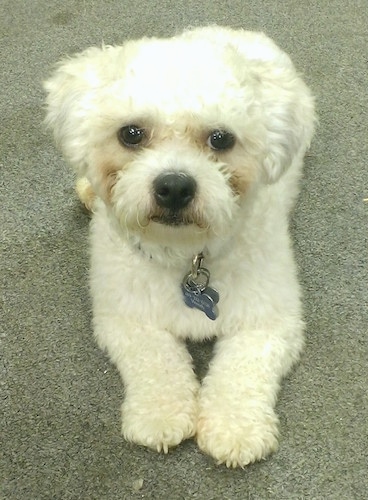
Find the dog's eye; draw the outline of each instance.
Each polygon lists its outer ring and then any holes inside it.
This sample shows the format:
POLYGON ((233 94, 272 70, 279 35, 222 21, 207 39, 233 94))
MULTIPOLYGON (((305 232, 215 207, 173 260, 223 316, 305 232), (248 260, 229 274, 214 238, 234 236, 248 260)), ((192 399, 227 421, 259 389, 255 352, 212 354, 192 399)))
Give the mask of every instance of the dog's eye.
POLYGON ((118 138, 120 142, 124 145, 128 147, 134 147, 139 145, 145 137, 145 129, 141 128, 136 125, 128 125, 121 128, 118 132, 118 138))
POLYGON ((224 150, 232 148, 235 142, 235 137, 229 132, 222 130, 214 130, 208 137, 207 143, 212 149, 217 150, 224 150))

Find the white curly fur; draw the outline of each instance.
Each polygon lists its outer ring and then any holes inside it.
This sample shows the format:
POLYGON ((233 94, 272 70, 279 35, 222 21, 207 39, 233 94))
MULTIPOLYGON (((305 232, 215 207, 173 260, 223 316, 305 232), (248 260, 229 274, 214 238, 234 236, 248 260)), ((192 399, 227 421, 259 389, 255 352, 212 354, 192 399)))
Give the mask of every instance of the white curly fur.
POLYGON ((314 119, 313 99, 287 56, 264 34, 213 27, 190 30, 175 38, 132 40, 119 47, 92 48, 63 62, 46 84, 48 109, 47 122, 53 129, 57 143, 77 172, 79 196, 94 212, 91 228, 91 281, 95 334, 100 346, 106 349, 121 373, 126 393, 122 409, 125 438, 163 452, 194 435, 201 449, 228 466, 244 466, 264 457, 277 448, 278 421, 274 409, 280 381, 298 357, 303 344, 303 326, 299 290, 288 232, 288 215, 297 194, 303 156, 312 138, 314 119), (153 194, 153 182, 160 173, 183 171, 195 179, 197 190, 181 225, 169 225, 153 219, 159 213, 153 194), (211 272, 211 286, 220 291, 219 317, 213 322, 200 311, 186 307, 179 286, 191 267, 192 256, 202 252, 206 255, 204 264, 211 272), (217 336, 216 350, 208 372, 202 383, 197 380, 184 339, 200 340, 217 336), (120 127, 134 123, 145 129, 146 144, 133 148, 122 146, 116 137, 120 127), (207 137, 214 129, 229 130, 237 140, 230 150, 214 151, 208 144, 207 137))

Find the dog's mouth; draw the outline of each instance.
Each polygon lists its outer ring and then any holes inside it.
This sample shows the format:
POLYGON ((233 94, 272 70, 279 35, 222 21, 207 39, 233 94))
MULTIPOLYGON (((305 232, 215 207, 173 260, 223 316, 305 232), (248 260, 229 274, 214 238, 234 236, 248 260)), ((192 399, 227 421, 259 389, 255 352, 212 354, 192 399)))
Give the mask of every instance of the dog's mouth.
POLYGON ((173 213, 168 212, 170 213, 159 215, 155 215, 150 218, 152 222, 154 222, 165 225, 169 226, 173 226, 177 227, 181 226, 185 226, 195 223, 186 217, 185 218, 182 214, 175 212, 171 212, 173 213))
POLYGON ((149 214, 148 219, 150 222, 154 222, 162 225, 176 228, 186 226, 196 226, 201 229, 207 229, 208 227, 201 215, 197 211, 190 209, 178 210, 174 210, 162 209, 157 207, 149 214))

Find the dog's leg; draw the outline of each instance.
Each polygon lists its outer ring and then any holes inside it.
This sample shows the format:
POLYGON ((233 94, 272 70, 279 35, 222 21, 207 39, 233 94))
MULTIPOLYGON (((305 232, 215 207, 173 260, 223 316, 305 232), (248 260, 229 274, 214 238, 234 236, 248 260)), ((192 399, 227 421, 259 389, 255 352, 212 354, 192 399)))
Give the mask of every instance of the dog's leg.
POLYGON ((122 431, 127 440, 167 453, 169 448, 194 435, 196 431, 197 411, 197 396, 199 385, 192 366, 192 359, 183 342, 176 339, 169 332, 156 330, 151 327, 146 328, 136 324, 129 324, 125 321, 114 321, 110 318, 108 322, 96 326, 96 334, 101 346, 106 348, 121 374, 125 387, 125 399, 122 405, 122 431))
POLYGON ((246 333, 242 332, 218 341, 217 351, 199 396, 199 415, 197 427, 198 443, 201 449, 215 458, 218 463, 226 463, 227 467, 245 466, 266 456, 277 449, 278 421, 274 408, 280 381, 297 359, 302 346, 302 324, 295 322, 294 327, 279 327, 272 330, 264 329, 246 333))

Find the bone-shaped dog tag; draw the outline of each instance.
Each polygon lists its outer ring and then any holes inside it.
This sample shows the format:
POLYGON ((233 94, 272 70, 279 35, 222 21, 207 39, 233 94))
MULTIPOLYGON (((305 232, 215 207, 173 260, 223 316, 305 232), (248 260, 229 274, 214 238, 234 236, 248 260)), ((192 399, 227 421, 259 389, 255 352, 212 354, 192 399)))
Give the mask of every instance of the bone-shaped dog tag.
POLYGON ((218 292, 214 289, 210 287, 206 288, 202 291, 193 290, 183 284, 182 287, 184 301, 187 306, 191 308, 195 308, 204 312, 209 319, 214 320, 218 317, 218 311, 217 304, 219 300, 219 296, 218 292))
POLYGON ((205 268, 199 268, 198 271, 197 278, 194 280, 191 274, 187 275, 182 282, 182 289, 184 301, 187 306, 191 308, 195 308, 205 313, 209 319, 214 320, 218 317, 218 311, 217 304, 219 301, 219 293, 213 288, 208 286, 210 272, 205 268))

